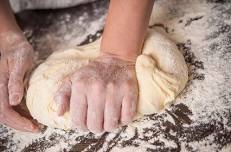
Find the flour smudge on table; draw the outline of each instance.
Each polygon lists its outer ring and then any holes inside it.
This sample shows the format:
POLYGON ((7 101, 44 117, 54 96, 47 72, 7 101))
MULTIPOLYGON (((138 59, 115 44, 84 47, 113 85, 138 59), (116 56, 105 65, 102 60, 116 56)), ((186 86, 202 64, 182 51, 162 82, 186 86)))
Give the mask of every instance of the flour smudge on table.
MULTIPOLYGON (((231 151, 231 91, 230 87, 231 83, 231 4, 230 0, 197 0, 193 1, 189 0, 156 0, 150 24, 151 27, 159 27, 159 30, 165 31, 168 36, 175 41, 179 49, 184 56, 190 71, 190 79, 185 90, 180 95, 174 103, 170 105, 160 113, 147 116, 136 121, 132 125, 123 127, 116 130, 112 133, 106 133, 95 135, 91 133, 86 133, 75 131, 65 131, 57 129, 45 128, 42 133, 36 135, 17 132, 3 126, 0 127, 0 151, 36 151, 40 152, 47 151, 121 151, 185 151, 222 151, 231 151)), ((27 12, 18 13, 18 19, 25 32, 25 33, 37 52, 37 63, 39 63, 55 50, 62 49, 68 46, 84 44, 89 43, 99 37, 102 30, 108 5, 108 1, 100 0, 92 4, 79 6, 69 9, 49 11, 31 11, 29 16, 27 12), (31 23, 25 21, 30 18, 31 23), (41 18, 43 22, 38 23, 41 18)))

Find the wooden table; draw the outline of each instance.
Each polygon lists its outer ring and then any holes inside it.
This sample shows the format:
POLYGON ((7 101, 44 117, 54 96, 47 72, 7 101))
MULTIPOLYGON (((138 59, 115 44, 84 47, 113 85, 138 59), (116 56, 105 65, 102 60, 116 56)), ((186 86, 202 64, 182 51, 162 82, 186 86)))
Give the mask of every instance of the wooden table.
MULTIPOLYGON (((35 137, 28 136, 29 142, 24 144, 25 139, 14 139, 22 135, 3 126, 0 126, 0 151, 22 151, 26 152, 33 151, 39 152, 48 151, 54 151, 53 147, 59 145, 58 151, 120 151, 156 151, 160 152, 171 151, 219 151, 223 148, 224 151, 231 151, 231 108, 231 2, 228 0, 174 0, 170 1, 164 0, 158 0, 155 5, 153 21, 151 28, 158 28, 166 32, 167 35, 175 41, 179 49, 183 54, 190 70, 190 79, 186 88, 178 98, 175 104, 170 105, 160 113, 147 116, 142 119, 137 121, 136 125, 142 125, 142 127, 138 127, 125 126, 121 128, 113 133, 105 133, 101 135, 95 135, 91 133, 80 134, 76 131, 70 131, 66 132, 55 129, 53 133, 48 134, 45 127, 41 136, 35 137), (215 81, 208 83, 210 79, 215 81), (151 124, 151 126, 145 126, 145 124, 151 124)), ((24 31, 28 39, 33 45, 39 59, 37 63, 42 61, 55 50, 67 47, 67 44, 78 45, 86 44, 98 38, 102 32, 103 24, 107 10, 108 1, 100 0, 91 4, 82 5, 71 8, 55 10, 48 10, 26 11, 17 14, 17 19, 24 31)))

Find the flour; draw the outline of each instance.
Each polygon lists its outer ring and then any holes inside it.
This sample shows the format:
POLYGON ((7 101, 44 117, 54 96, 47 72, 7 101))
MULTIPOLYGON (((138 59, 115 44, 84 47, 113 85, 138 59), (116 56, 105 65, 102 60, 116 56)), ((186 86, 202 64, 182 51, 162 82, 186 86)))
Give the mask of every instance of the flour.
MULTIPOLYGON (((36 135, 21 133, 12 130, 5 127, 0 127, 0 141, 5 148, 5 151, 42 151, 97 151, 138 151, 221 151, 227 152, 231 150, 230 144, 231 128, 231 95, 230 90, 231 78, 231 55, 230 51, 231 45, 231 15, 230 13, 231 3, 227 1, 221 2, 217 2, 214 0, 197 0, 193 1, 189 0, 157 0, 154 7, 154 13, 151 22, 162 31, 166 31, 168 36, 174 40, 181 51, 183 53, 190 70, 190 80, 186 88, 177 99, 174 105, 170 105, 160 113, 145 117, 136 121, 133 126, 127 126, 120 128, 109 134, 107 133, 96 135, 74 131, 64 131, 56 129, 48 128, 41 134, 36 135), (2 142, 7 140, 7 144, 2 142)), ((62 42, 68 42, 70 40, 74 43, 79 44, 90 34, 84 44, 96 38, 94 35, 100 31, 102 27, 104 19, 100 19, 101 15, 106 13, 106 9, 101 12, 102 14, 90 23, 89 15, 82 15, 81 24, 77 22, 73 22, 72 15, 63 18, 69 18, 66 23, 54 25, 48 28, 47 33, 36 39, 34 37, 30 38, 37 48, 42 48, 42 50, 57 49, 62 49, 62 42), (67 35, 67 41, 63 41, 63 37, 55 35, 53 29, 55 27, 55 33, 60 33, 60 35, 67 35), (80 30, 67 30, 73 29, 78 25, 80 30), (52 40, 53 44, 49 44, 52 40)), ((44 55, 39 54, 39 58, 44 59, 50 52, 44 55)))

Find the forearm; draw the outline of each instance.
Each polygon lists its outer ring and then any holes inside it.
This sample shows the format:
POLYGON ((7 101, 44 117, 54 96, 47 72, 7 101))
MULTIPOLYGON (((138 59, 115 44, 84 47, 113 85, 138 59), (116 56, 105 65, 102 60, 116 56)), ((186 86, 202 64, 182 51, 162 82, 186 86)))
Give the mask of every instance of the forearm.
POLYGON ((1 20, 0 28, 0 32, 10 31, 14 31, 19 30, 19 28, 17 24, 14 16, 12 11, 8 0, 0 0, 0 22, 1 20))
POLYGON ((4 49, 4 51, 10 50, 12 46, 16 46, 13 44, 18 44, 19 42, 23 42, 26 41, 25 36, 24 38, 23 34, 16 21, 13 13, 10 6, 9 1, 10 0, 0 0, 0 49, 1 53, 4 49))
POLYGON ((154 0, 111 0, 110 3, 109 10, 105 26, 102 40, 101 45, 101 53, 106 53, 114 55, 119 57, 123 59, 134 61, 139 54, 141 53, 141 49, 148 25, 149 20, 150 16, 153 6, 154 0))

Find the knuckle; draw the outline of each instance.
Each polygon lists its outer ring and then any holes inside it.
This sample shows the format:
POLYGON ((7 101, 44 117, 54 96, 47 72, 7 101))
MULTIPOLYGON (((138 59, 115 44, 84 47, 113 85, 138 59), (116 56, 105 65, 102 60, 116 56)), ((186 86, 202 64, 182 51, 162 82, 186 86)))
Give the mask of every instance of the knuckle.
POLYGON ((93 106, 95 106, 99 107, 103 102, 105 94, 105 93, 104 89, 105 90, 103 85, 92 83, 94 84, 90 84, 92 85, 88 87, 88 95, 89 103, 94 104, 93 106))
POLYGON ((104 88, 103 82, 100 80, 95 80, 92 84, 92 88, 93 90, 97 90, 97 91, 101 92, 104 88))
POLYGON ((127 79, 129 80, 126 80, 124 84, 126 86, 124 87, 130 88, 134 86, 135 83, 136 85, 136 81, 132 79, 127 79))
POLYGON ((82 88, 83 87, 87 84, 89 84, 87 78, 87 77, 75 75, 73 75, 70 79, 71 84, 76 87, 82 88))
POLYGON ((109 82, 107 85, 107 89, 109 90, 113 90, 111 91, 115 90, 116 84, 116 83, 112 81, 113 82, 109 82))
POLYGON ((71 77, 71 81, 74 82, 75 82, 78 81, 76 82, 83 81, 89 81, 89 80, 91 76, 91 71, 88 70, 88 67, 84 66, 86 67, 82 67, 79 69, 74 73, 73 74, 71 77))
POLYGON ((74 90, 79 90, 77 91, 84 90, 85 87, 86 89, 85 81, 78 80, 78 81, 73 82, 72 87, 74 90))

